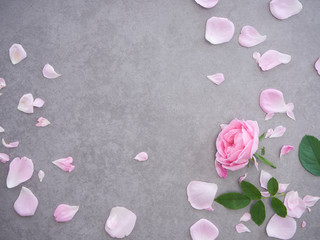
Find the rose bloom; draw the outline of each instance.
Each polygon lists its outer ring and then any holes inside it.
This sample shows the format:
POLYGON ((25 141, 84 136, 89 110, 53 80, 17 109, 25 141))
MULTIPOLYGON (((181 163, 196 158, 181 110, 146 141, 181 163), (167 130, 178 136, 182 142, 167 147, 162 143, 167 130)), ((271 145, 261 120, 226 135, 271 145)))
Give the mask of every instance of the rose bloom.
POLYGON ((223 125, 222 130, 218 136, 216 143, 217 152, 216 155, 215 165, 218 175, 224 179, 227 175, 227 170, 235 171, 244 167, 248 164, 250 158, 252 158, 254 153, 257 151, 259 142, 259 130, 258 123, 255 121, 247 120, 247 121, 235 119, 230 122, 230 125, 223 125))

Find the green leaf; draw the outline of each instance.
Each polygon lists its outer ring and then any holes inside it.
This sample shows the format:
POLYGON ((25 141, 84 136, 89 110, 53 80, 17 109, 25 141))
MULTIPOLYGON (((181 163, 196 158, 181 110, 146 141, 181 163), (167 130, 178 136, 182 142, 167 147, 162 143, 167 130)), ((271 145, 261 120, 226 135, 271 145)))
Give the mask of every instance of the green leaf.
POLYGON ((227 208, 232 209, 240 209, 245 207, 248 206, 251 201, 250 198, 243 194, 235 192, 233 192, 229 193, 223 194, 216 198, 215 201, 227 208))
POLYGON ((252 220, 259 226, 264 222, 265 218, 265 208, 264 203, 260 200, 258 201, 252 205, 250 213, 251 213, 252 220))
POLYGON ((308 135, 305 135, 302 139, 299 146, 299 155, 300 161, 304 168, 312 174, 316 176, 320 176, 320 142, 316 137, 308 135))
POLYGON ((261 155, 265 155, 265 148, 264 146, 261 150, 261 155))
POLYGON ((252 200, 256 200, 261 199, 261 194, 259 190, 252 184, 249 182, 243 180, 240 185, 243 192, 243 193, 247 196, 252 200))
POLYGON ((254 155, 262 162, 274 168, 276 168, 276 166, 272 163, 270 162, 262 156, 256 153, 254 155))
POLYGON ((277 198, 272 198, 271 201, 271 205, 276 214, 283 218, 286 217, 287 213, 287 211, 286 207, 283 203, 282 201, 277 198))
POLYGON ((268 182, 267 185, 268 192, 273 196, 278 192, 278 189, 279 185, 277 181, 273 176, 268 182))
POLYGON ((266 133, 264 132, 261 136, 260 134, 259 141, 260 141, 264 138, 266 133))

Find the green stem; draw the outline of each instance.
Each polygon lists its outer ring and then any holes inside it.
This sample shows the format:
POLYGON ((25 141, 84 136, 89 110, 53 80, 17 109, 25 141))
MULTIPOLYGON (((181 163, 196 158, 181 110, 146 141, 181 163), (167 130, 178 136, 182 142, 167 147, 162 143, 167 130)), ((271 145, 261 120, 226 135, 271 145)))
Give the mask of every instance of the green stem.
POLYGON ((264 199, 270 198, 273 197, 283 196, 286 194, 284 192, 282 193, 271 196, 267 197, 262 197, 261 200, 264 199))

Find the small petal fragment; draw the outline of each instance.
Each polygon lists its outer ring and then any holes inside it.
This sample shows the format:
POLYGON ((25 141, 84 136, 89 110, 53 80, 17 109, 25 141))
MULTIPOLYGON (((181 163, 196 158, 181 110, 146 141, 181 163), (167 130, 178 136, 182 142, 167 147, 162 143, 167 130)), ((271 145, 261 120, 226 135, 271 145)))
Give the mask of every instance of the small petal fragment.
POLYGON ((267 137, 273 138, 277 138, 283 136, 284 132, 285 134, 286 128, 282 126, 278 126, 273 130, 271 129, 273 131, 270 131, 272 133, 269 133, 269 131, 270 129, 269 129, 266 135, 266 137, 269 136, 267 137))
POLYGON ((297 225, 295 220, 291 217, 287 216, 284 218, 281 217, 276 214, 271 217, 271 218, 268 223, 266 229, 268 237, 272 237, 285 240, 287 239, 291 239, 294 235, 296 231, 297 225))
POLYGON ((14 44, 10 47, 9 52, 10 59, 13 65, 18 63, 27 57, 27 56, 26 52, 22 46, 23 45, 18 44, 14 44))
POLYGON ((6 87, 6 83, 4 79, 2 78, 0 78, 0 91, 1 89, 6 87))
POLYGON ((200 219, 200 220, 193 224, 190 228, 190 232, 192 239, 193 240, 214 240, 218 237, 219 233, 219 231, 217 227, 212 223, 206 219, 200 219))
POLYGON ((281 20, 286 19, 294 15, 299 13, 302 9, 303 7, 301 3, 297 0, 272 0, 270 3, 270 10, 273 16, 278 19, 281 20))
POLYGON ((57 223, 58 222, 67 222, 73 219, 73 218, 79 209, 79 206, 72 206, 64 204, 59 204, 61 205, 58 205, 54 213, 54 217, 57 223))
POLYGON ((8 188, 12 188, 18 186, 19 184, 24 182, 30 179, 32 176, 34 169, 33 161, 30 159, 26 157, 22 157, 21 159, 17 157, 11 161, 9 168, 9 170, 6 183, 8 188))
POLYGON ((306 221, 302 221, 301 225, 301 229, 302 228, 306 227, 306 221))
POLYGON ((21 216, 33 216, 38 206, 38 201, 37 197, 33 194, 31 190, 23 186, 18 197, 14 204, 14 208, 17 213, 21 216))
POLYGON ((44 67, 42 72, 44 77, 50 79, 54 79, 62 75, 60 74, 58 74, 50 64, 46 64, 44 67))
POLYGON ((209 211, 213 211, 212 205, 218 188, 216 184, 199 181, 192 181, 187 185, 187 190, 188 200, 193 208, 200 210, 205 209, 209 211))
POLYGON ((38 127, 44 127, 49 125, 50 124, 49 120, 45 119, 47 118, 40 117, 37 121, 39 122, 35 125, 38 127))
POLYGON ((115 207, 113 208, 112 208, 109 216, 106 222, 105 227, 106 232, 112 237, 115 238, 123 238, 130 235, 135 225, 137 216, 131 211, 126 208, 122 207, 115 207))
POLYGON ((0 162, 4 163, 9 161, 9 156, 8 155, 4 153, 0 153, 0 162))
POLYGON ((262 71, 266 71, 271 69, 281 64, 286 64, 290 62, 291 60, 291 56, 286 54, 281 53, 275 50, 269 50, 266 52, 260 57, 260 53, 255 52, 253 56, 253 57, 257 62, 262 71))
POLYGON ((267 191, 263 191, 265 192, 261 192, 261 195, 264 197, 269 197, 270 195, 271 194, 267 191))
POLYGON ((45 177, 45 174, 41 169, 38 173, 39 181, 42 182, 44 177, 45 177))
POLYGON ((215 6, 218 2, 218 0, 195 0, 196 2, 197 3, 201 6, 205 8, 211 8, 215 6))
POLYGON ((289 184, 285 184, 279 183, 278 192, 278 193, 282 193, 286 191, 287 187, 289 186, 289 184))
POLYGON ((242 217, 241 216, 240 221, 246 222, 250 220, 251 220, 251 214, 247 212, 245 213, 244 213, 242 217))
POLYGON ((34 99, 32 94, 28 93, 28 94, 23 95, 20 99, 18 106, 18 110, 19 110, 26 113, 33 113, 34 99))
POLYGON ((284 205, 286 206, 287 210, 287 215, 291 217, 298 218, 300 218, 306 209, 306 206, 303 200, 299 197, 298 192, 294 191, 291 191, 287 193, 284 200, 284 205))
POLYGON ((217 85, 219 85, 225 80, 224 77, 223 73, 218 73, 216 74, 207 76, 208 79, 217 85))
POLYGON ((234 24, 228 19, 226 18, 212 17, 211 18, 207 20, 205 37, 207 41, 208 41, 212 44, 219 44, 227 42, 229 42, 232 38, 234 34, 234 24))
POLYGON ((134 158, 135 160, 140 161, 144 161, 148 160, 148 154, 145 152, 141 152, 137 154, 134 158))
POLYGON ((290 151, 294 149, 294 146, 290 145, 283 145, 280 152, 280 158, 284 155, 289 153, 290 151))
POLYGON ((2 144, 7 148, 14 148, 18 147, 19 143, 19 141, 7 143, 5 141, 3 137, 2 139, 2 144))
POLYGON ((45 103, 44 100, 43 100, 40 98, 36 98, 33 103, 33 106, 36 107, 41 108, 44 104, 45 103))
POLYGON ((242 176, 238 179, 239 183, 240 183, 247 177, 248 173, 244 173, 246 174, 242 176))
POLYGON ((261 43, 266 40, 266 35, 262 36, 254 27, 250 26, 244 26, 241 31, 241 33, 238 40, 240 45, 244 47, 252 47, 257 45, 261 43))
POLYGON ((64 171, 68 172, 72 172, 76 166, 72 165, 73 159, 72 157, 68 157, 66 158, 59 159, 51 162, 53 163, 53 164, 57 166, 64 171))
POLYGON ((255 157, 256 156, 253 156, 253 160, 255 167, 257 171, 261 171, 259 169, 258 163, 255 157))
POLYGON ((306 207, 313 207, 320 198, 320 197, 316 196, 306 195, 303 199, 304 204, 305 202, 306 207))
POLYGON ((320 76, 320 59, 319 57, 315 64, 315 68, 320 76))
POLYGON ((5 129, 4 128, 0 126, 0 133, 5 132, 5 129))
POLYGON ((236 230, 238 233, 251 232, 244 224, 241 223, 236 225, 236 230))
POLYGON ((216 160, 215 161, 215 167, 218 174, 221 178, 226 178, 228 173, 227 169, 223 168, 221 164, 216 160))

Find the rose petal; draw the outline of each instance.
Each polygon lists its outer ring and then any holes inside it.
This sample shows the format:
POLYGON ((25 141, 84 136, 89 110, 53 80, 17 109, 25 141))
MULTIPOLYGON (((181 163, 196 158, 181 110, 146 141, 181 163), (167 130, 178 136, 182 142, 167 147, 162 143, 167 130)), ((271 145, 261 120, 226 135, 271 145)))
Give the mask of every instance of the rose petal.
POLYGON ((226 178, 228 173, 227 169, 223 168, 221 164, 216 160, 215 161, 215 167, 218 174, 221 178, 226 178))
POLYGON ((4 128, 0 126, 0 133, 5 132, 5 129, 4 128))
POLYGON ((313 207, 315 204, 320 198, 320 197, 316 196, 306 195, 303 199, 304 204, 305 202, 306 207, 313 207))
POLYGON ((226 18, 212 17, 211 18, 207 20, 205 37, 207 41, 208 41, 212 44, 219 44, 227 42, 229 42, 232 38, 234 34, 234 24, 228 19, 226 18))
POLYGON ((44 104, 45 103, 44 100, 40 99, 41 98, 36 98, 33 103, 33 106, 36 107, 41 108, 44 104))
POLYGON ((291 56, 286 54, 281 53, 275 50, 268 50, 268 51, 264 53, 261 57, 257 57, 261 55, 260 54, 256 52, 254 53, 253 57, 257 62, 262 71, 266 71, 271 69, 281 64, 286 64, 290 62, 291 60, 291 56))
POLYGON ((39 122, 35 125, 38 127, 44 127, 49 125, 50 123, 46 118, 40 117, 40 119, 39 117, 37 121, 39 122))
POLYGON ((213 240, 217 238, 219 234, 219 231, 217 227, 212 223, 206 219, 200 219, 200 220, 193 224, 190 228, 190 234, 192 238, 192 240, 213 240))
POLYGON ((273 131, 271 135, 270 134, 270 138, 277 138, 283 136, 284 132, 285 134, 286 128, 282 126, 277 126, 273 131))
POLYGON ((238 233, 251 232, 244 224, 241 223, 236 225, 236 230, 238 233))
POLYGON ((18 147, 19 143, 19 141, 7 143, 5 141, 3 137, 2 139, 2 144, 7 148, 14 148, 18 147))
POLYGON ((287 192, 287 193, 284 200, 284 205, 286 206, 287 210, 287 215, 291 217, 298 218, 300 218, 304 212, 306 208, 306 206, 303 200, 299 197, 298 192, 294 191, 289 191, 291 192, 287 192))
POLYGON ((134 158, 135 160, 140 161, 144 161, 148 160, 148 154, 145 152, 141 152, 137 154, 134 158))
POLYGON ((310 213, 311 212, 311 208, 309 207, 307 207, 308 212, 310 213))
POLYGON ((18 63, 27 57, 27 55, 23 47, 19 44, 14 44, 10 47, 9 52, 10 59, 13 65, 18 63))
POLYGON ((297 0, 272 0, 270 3, 270 10, 273 16, 276 18, 281 20, 286 19, 294 15, 299 13, 302 9, 303 7, 301 3, 297 0))
POLYGON ((19 185, 19 184, 24 182, 30 179, 32 176, 34 169, 33 161, 30 159, 26 157, 22 157, 21 159, 17 157, 11 161, 9 168, 9 170, 6 183, 8 188, 12 188, 19 185))
POLYGON ((290 153, 289 152, 294 149, 294 146, 290 145, 283 145, 281 149, 280 155, 280 159, 283 155, 290 153))
POLYGON ((58 74, 50 64, 46 64, 44 67, 42 72, 44 77, 50 79, 54 79, 62 75, 60 74, 58 74))
POLYGON ((8 155, 4 153, 0 153, 0 162, 4 163, 9 161, 9 156, 8 155))
POLYGON ((193 208, 200 210, 205 209, 211 211, 213 211, 212 205, 218 188, 216 184, 199 181, 192 181, 187 185, 187 190, 188 200, 193 208))
POLYGON ((55 217, 56 222, 67 222, 71 220, 75 215, 79 209, 79 206, 72 206, 64 204, 59 204, 55 210, 54 215, 54 219, 55 217))
POLYGON ((257 45, 261 43, 266 40, 266 35, 262 36, 254 27, 250 26, 244 26, 241 31, 241 33, 238 40, 240 45, 244 47, 252 47, 257 45))
POLYGON ((287 187, 289 186, 289 184, 285 184, 279 183, 278 192, 278 193, 282 193, 286 191, 287 187))
POLYGON ((270 237, 274 237, 280 239, 285 239, 283 240, 289 239, 293 237, 296 231, 297 226, 296 225, 296 221, 292 218, 288 216, 284 218, 281 217, 276 214, 274 214, 269 221, 266 228, 267 234, 270 237))
POLYGON ((37 197, 33 194, 31 190, 23 186, 18 197, 14 204, 14 208, 17 213, 21 216, 33 216, 38 206, 38 201, 37 197))
POLYGON ((245 213, 244 213, 242 217, 241 216, 240 221, 246 222, 250 220, 251 220, 251 214, 247 212, 245 213))
POLYGON ((207 76, 208 79, 217 85, 220 85, 225 79, 224 80, 224 75, 222 73, 218 73, 216 74, 207 76))
POLYGON ((320 76, 320 59, 319 57, 315 64, 315 68, 320 76))
POLYGON ((72 165, 73 159, 72 157, 68 157, 66 158, 59 159, 51 162, 53 163, 53 164, 57 166, 64 171, 68 172, 72 172, 76 166, 72 165))
POLYGON ((211 8, 215 6, 218 2, 218 0, 195 0, 196 2, 196 3, 205 8, 211 8))
POLYGON ((246 174, 242 176, 238 179, 239 183, 240 183, 247 177, 248 173, 244 173, 246 174))
POLYGON ((270 195, 271 194, 267 191, 263 191, 265 192, 261 192, 261 195, 264 197, 269 197, 270 195))
POLYGON ((18 106, 18 110, 19 110, 26 113, 33 113, 34 99, 32 94, 28 93, 28 94, 23 95, 20 99, 18 106))
POLYGON ((115 238, 123 238, 129 235, 132 231, 135 225, 136 221, 136 215, 131 211, 123 207, 116 207, 112 208, 109 216, 106 222, 105 227, 106 232, 112 237, 115 238))
POLYGON ((4 79, 2 78, 0 78, 0 89, 1 89, 6 87, 6 83, 4 79))
POLYGON ((306 226, 306 222, 304 221, 303 220, 301 224, 301 228, 307 227, 306 226))
POLYGON ((263 170, 261 170, 260 177, 260 183, 261 187, 267 189, 267 185, 268 181, 272 178, 272 175, 267 172, 263 170))
POLYGON ((253 155, 253 160, 255 167, 257 170, 258 171, 260 171, 258 165, 258 163, 255 157, 253 155))
POLYGON ((42 182, 45 175, 45 174, 41 169, 38 173, 39 181, 42 182))
POLYGON ((273 132, 273 129, 269 128, 271 129, 268 129, 266 133, 265 138, 267 138, 271 136, 273 132))

